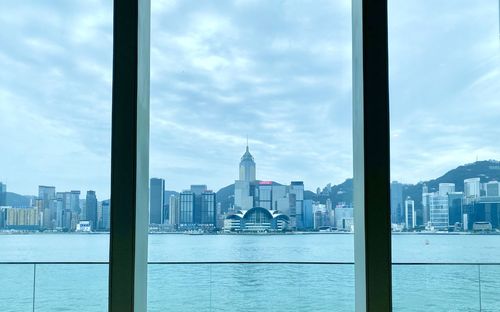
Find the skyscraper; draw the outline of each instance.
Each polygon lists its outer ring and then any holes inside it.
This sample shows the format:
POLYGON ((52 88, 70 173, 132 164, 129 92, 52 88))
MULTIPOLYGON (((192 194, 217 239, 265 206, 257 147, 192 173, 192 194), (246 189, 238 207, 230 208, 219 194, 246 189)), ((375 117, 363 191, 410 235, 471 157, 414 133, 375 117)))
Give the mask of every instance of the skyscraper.
POLYGON ((466 203, 468 204, 477 200, 480 196, 480 178, 472 178, 468 179, 464 179, 464 191, 466 199, 466 203))
POLYGON ((97 200, 96 196, 95 191, 90 190, 86 192, 85 211, 85 216, 87 221, 90 221, 92 230, 96 229, 98 225, 97 210, 97 200))
POLYGON ((80 205, 80 196, 81 192, 78 190, 72 190, 70 193, 70 205, 72 212, 77 214, 78 216, 81 212, 80 205))
POLYGON ((102 207, 101 220, 100 229, 102 230, 106 230, 106 231, 110 229, 110 200, 106 200, 102 201, 102 207))
POLYGON ((394 180, 391 184, 391 222, 397 224, 402 223, 403 219, 403 184, 400 183, 394 180))
POLYGON ((39 187, 38 198, 42 200, 42 208, 45 209, 49 209, 50 207, 50 201, 56 198, 56 191, 54 186, 46 186, 40 185, 39 187))
POLYGON ((246 150, 246 151, 241 158, 239 168, 239 180, 244 181, 252 182, 256 180, 256 164, 253 157, 249 151, 249 148, 247 143, 246 150))
POLYGON ((51 204, 54 199, 55 201, 55 195, 56 191, 54 186, 46 186, 40 185, 38 192, 38 198, 40 201, 40 205, 39 210, 41 211, 42 221, 42 227, 49 229, 53 228, 53 216, 55 210, 53 204, 51 204))
POLYGON ((429 208, 430 216, 430 225, 438 230, 447 230, 449 225, 449 213, 448 200, 448 196, 442 196, 438 193, 431 193, 430 200, 430 210, 429 208))
POLYGON ((150 224, 163 224, 164 218, 163 210, 165 202, 164 196, 165 192, 165 180, 158 178, 150 178, 150 195, 149 210, 150 224))
POLYGON ((306 229, 312 229, 314 226, 313 204, 313 201, 310 199, 308 200, 304 200, 303 220, 303 228, 306 229))
POLYGON ((260 181, 257 188, 256 193, 256 206, 268 209, 268 210, 272 210, 273 208, 273 196, 272 187, 273 189, 272 181, 260 181))
POLYGON ((0 182, 0 206, 6 206, 7 204, 7 187, 5 183, 0 182))
POLYGON ((253 197, 255 188, 256 174, 256 165, 253 156, 250 154, 248 144, 246 145, 246 151, 241 158, 239 166, 239 180, 235 180, 235 194, 234 205, 236 209, 240 209, 247 210, 253 208, 254 201, 253 197))
POLYGON ((216 226, 216 193, 209 191, 204 191, 201 195, 201 217, 200 224, 205 225, 216 226))
POLYGON ((429 221, 430 221, 430 201, 431 193, 429 193, 428 188, 426 184, 424 184, 422 188, 422 222, 424 226, 427 226, 429 221))
POLYGON ((195 194, 189 190, 185 190, 179 194, 179 226, 186 226, 194 224, 194 208, 195 194))
POLYGON ((414 202, 409 196, 405 201, 405 225, 406 229, 412 229, 416 227, 416 223, 415 206, 414 202))
MULTIPOLYGON (((304 228, 304 185, 303 181, 292 181, 289 188, 289 195, 295 195, 295 211, 290 211, 290 215, 289 215, 292 219, 295 218, 295 226, 298 230, 304 228)), ((293 203, 290 203, 291 208, 293 203)), ((330 211, 332 211, 331 208, 332 208, 330 205, 330 211)))
POLYGON ((207 191, 207 186, 205 185, 191 185, 190 189, 194 196, 193 207, 193 224, 201 224, 202 222, 202 201, 203 199, 202 194, 207 191))
POLYGON ((169 224, 174 225, 172 226, 176 227, 179 225, 179 197, 175 195, 171 195, 169 199, 169 224))
POLYGON ((449 225, 452 226, 456 225, 458 222, 459 224, 463 223, 463 216, 464 210, 463 208, 464 196, 463 192, 453 192, 447 194, 448 198, 449 221, 449 225))

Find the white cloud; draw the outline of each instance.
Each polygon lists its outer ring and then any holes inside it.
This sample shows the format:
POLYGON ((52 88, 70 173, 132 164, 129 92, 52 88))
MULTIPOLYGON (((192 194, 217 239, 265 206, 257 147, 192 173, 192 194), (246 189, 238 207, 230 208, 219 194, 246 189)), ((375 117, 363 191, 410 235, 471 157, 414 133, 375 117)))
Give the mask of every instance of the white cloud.
MULTIPOLYGON (((230 183, 237 177, 237 166, 249 134, 251 151, 256 158, 259 177, 284 182, 302 179, 310 190, 330 182, 339 183, 352 175, 351 32, 350 1, 281 2, 249 1, 223 2, 152 0, 151 95, 151 175, 166 178, 167 188, 179 190, 193 183, 205 183, 215 190, 230 183)), ((9 190, 35 194, 37 184, 55 184, 59 189, 94 188, 105 197, 109 190, 112 20, 111 1, 37 2, 30 6, 14 4, 0 11, 0 133, 8 133, 4 140, 10 152, 0 154, 0 177, 8 176, 9 190)), ((500 68, 497 1, 485 0, 473 4, 467 0, 456 1, 390 1, 390 47, 392 154, 392 174, 407 183, 432 178, 444 171, 478 158, 500 158, 499 136, 500 68)))

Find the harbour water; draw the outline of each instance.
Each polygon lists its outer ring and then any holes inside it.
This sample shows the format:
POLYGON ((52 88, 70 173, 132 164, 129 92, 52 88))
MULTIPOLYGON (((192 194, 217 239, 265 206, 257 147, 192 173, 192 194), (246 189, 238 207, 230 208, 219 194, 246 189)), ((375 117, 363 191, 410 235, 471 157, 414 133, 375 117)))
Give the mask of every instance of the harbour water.
MULTIPOLYGON (((162 235, 149 235, 149 262, 215 262, 224 261, 337 262, 341 264, 149 264, 148 293, 149 311, 354 311, 354 297, 353 234, 275 235, 162 235)), ((415 235, 393 235, 393 262, 399 264, 393 266, 393 299, 395 311, 500 311, 500 274, 500 266, 490 264, 500 261, 500 235, 415 235)), ((39 264, 35 267, 31 264, 0 264, 0 311, 32 311, 34 298, 35 311, 107 311, 107 264, 39 264)), ((108 234, 31 234, 27 235, 0 235, 0 262, 106 262, 108 258, 108 234)))

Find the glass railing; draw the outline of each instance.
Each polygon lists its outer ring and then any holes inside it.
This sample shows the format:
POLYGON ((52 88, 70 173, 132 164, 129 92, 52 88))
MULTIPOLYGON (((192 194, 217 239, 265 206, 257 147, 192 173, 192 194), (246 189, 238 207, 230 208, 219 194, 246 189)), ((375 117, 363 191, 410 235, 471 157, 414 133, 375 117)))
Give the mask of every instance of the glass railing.
POLYGON ((188 264, 170 265, 163 263, 153 263, 149 265, 148 311, 229 311, 233 312, 262 311, 353 311, 354 301, 354 265, 349 263, 259 262, 219 262, 201 264, 195 263, 188 264))
POLYGON ((482 263, 478 264, 462 263, 399 263, 393 265, 393 310, 409 312, 426 311, 500 311, 500 263, 482 263))
MULTIPOLYGON (((148 289, 148 312, 167 311, 185 312, 198 311, 274 311, 354 311, 354 263, 316 262, 151 262, 149 266, 148 289)), ((27 311, 107 311, 108 293, 108 262, 59 262, 33 263, 6 262, 0 264, 0 312, 27 311)), ((398 263, 393 265, 393 311, 500 311, 500 264, 483 263, 479 264, 459 263, 450 264, 440 263, 398 263)))
POLYGON ((9 312, 34 311, 38 312, 69 311, 106 311, 108 304, 108 263, 102 262, 13 262, 4 263, 0 262, 0 311, 9 312))

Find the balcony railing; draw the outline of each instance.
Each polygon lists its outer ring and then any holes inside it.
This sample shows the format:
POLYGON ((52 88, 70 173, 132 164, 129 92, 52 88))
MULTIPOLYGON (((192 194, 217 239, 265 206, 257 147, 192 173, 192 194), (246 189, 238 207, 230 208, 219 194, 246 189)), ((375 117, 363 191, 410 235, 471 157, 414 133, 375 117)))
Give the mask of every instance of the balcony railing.
MULTIPOLYGON (((354 263, 341 262, 237 262, 150 262, 148 281, 148 311, 233 311, 354 311, 354 263)), ((0 262, 0 312, 27 311, 107 311, 108 297, 108 262, 0 262)), ((393 306, 395 311, 500 311, 500 263, 394 263, 393 268, 393 306)))

